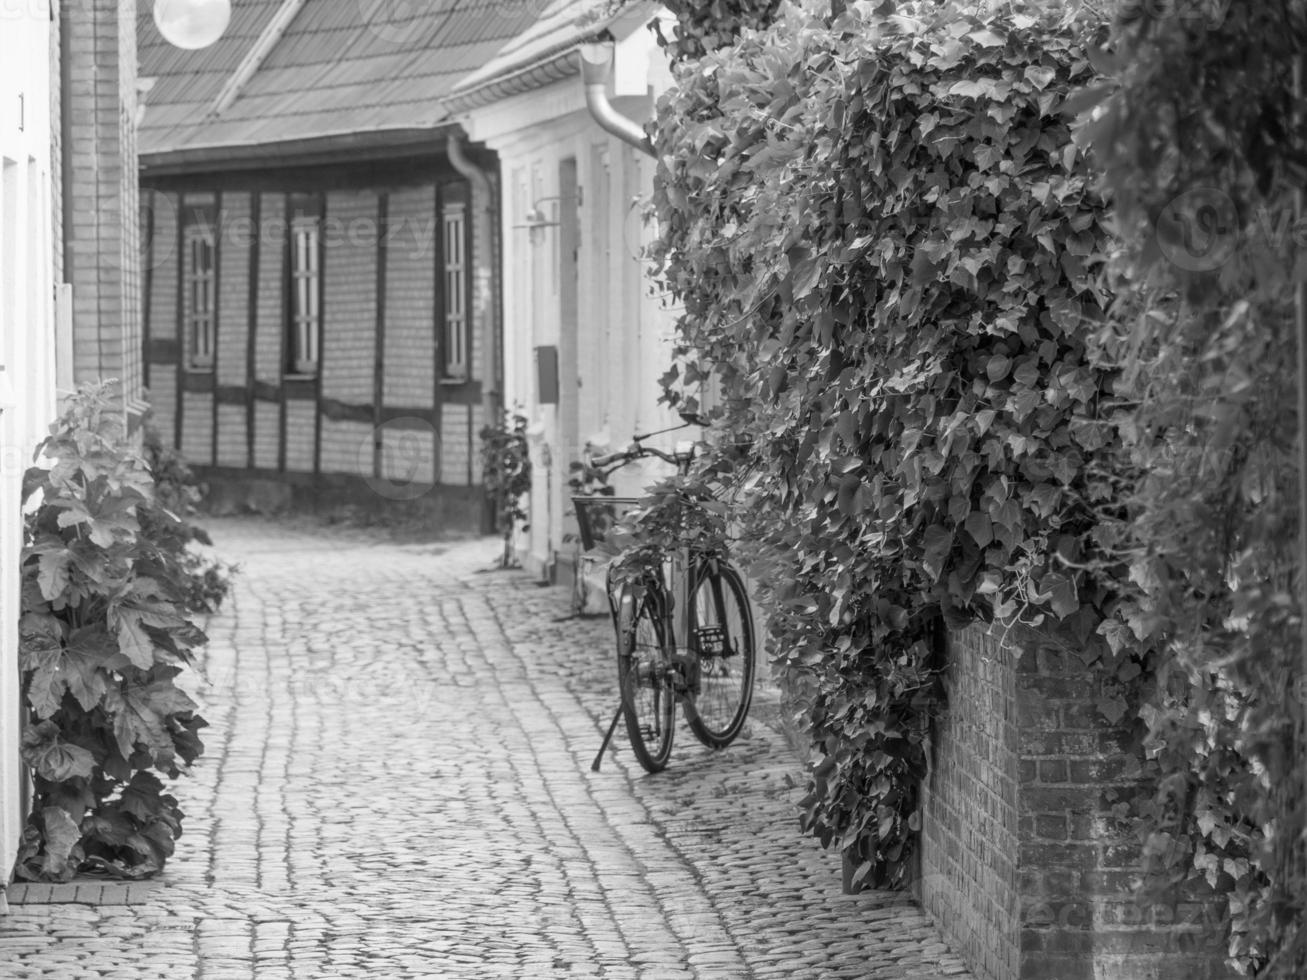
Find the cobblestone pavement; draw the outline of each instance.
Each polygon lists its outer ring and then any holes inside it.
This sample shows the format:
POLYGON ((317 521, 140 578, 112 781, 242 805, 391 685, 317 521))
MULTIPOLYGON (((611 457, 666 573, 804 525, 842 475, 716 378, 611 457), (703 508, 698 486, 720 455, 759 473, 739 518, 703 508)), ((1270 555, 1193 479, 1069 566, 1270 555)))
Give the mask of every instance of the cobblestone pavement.
POLYGON ((775 710, 766 690, 742 740, 723 753, 704 749, 682 724, 669 771, 650 778, 637 766, 620 732, 600 774, 589 769, 614 699, 610 625, 598 619, 567 619, 568 595, 517 572, 491 571, 495 542, 399 545, 357 532, 285 530, 263 521, 213 521, 211 528, 223 554, 243 563, 233 601, 210 625, 212 642, 194 690, 211 725, 197 774, 175 788, 189 819, 163 880, 133 893, 132 904, 21 904, 0 922, 0 976, 76 978, 365 978, 596 977, 629 978, 967 978, 922 911, 896 894, 841 895, 838 860, 798 832, 793 803, 801 793, 794 756, 766 717, 775 710))

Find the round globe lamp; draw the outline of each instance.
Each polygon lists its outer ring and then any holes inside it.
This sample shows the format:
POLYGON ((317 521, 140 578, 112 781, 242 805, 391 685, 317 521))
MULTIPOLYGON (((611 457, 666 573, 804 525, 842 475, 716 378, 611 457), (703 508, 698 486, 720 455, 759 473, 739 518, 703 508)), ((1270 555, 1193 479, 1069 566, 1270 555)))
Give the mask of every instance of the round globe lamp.
POLYGON ((154 20, 161 35, 171 44, 182 49, 195 50, 207 47, 217 41, 228 25, 231 15, 231 0, 155 0, 153 11, 154 20))

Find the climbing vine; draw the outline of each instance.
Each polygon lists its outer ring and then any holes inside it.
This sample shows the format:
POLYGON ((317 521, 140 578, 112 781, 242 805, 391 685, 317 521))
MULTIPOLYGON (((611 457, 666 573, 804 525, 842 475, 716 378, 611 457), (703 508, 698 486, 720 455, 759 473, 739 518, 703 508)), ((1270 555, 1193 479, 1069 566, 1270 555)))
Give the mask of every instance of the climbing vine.
MULTIPOLYGON (((855 862, 857 880, 902 886, 910 875, 929 722, 938 705, 937 625, 1013 617, 1049 621, 1084 638, 1098 627, 1109 592, 1085 571, 1098 554, 1099 512, 1114 505, 1114 487, 1088 464, 1118 441, 1108 410, 1114 374, 1095 364, 1088 342, 1111 302, 1102 277, 1109 243, 1106 208, 1061 111, 1068 97, 1097 77, 1084 42, 1085 27, 1011 10, 981 18, 956 5, 921 4, 852 9, 833 20, 784 7, 771 30, 743 35, 678 72, 679 85, 659 105, 655 207, 661 234, 652 251, 660 276, 685 309, 678 322, 679 361, 664 380, 669 398, 694 411, 708 378, 721 393, 713 412, 718 444, 733 447, 735 472, 752 474, 744 537, 770 606, 771 648, 781 667, 813 694, 804 719, 820 761, 802 811, 805 826, 855 862)), ((1125 650, 1103 670, 1131 670, 1125 650)))

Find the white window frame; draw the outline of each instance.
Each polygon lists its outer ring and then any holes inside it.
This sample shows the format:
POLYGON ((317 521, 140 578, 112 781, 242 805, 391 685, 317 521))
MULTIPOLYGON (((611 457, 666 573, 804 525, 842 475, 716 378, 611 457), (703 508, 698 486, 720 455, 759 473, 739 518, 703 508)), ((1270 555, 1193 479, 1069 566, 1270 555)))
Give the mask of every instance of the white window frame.
POLYGON ((299 214, 292 218, 290 244, 288 367, 291 374, 311 376, 316 375, 319 368, 321 344, 322 302, 321 251, 322 220, 318 214, 299 214))
POLYGON ((467 205, 462 202, 445 204, 442 210, 444 283, 441 347, 442 376, 446 380, 465 380, 470 377, 469 284, 467 205))
POLYGON ((213 223, 198 214, 195 219, 186 224, 183 234, 183 321, 188 371, 205 372, 214 370, 216 343, 216 280, 217 258, 213 223))

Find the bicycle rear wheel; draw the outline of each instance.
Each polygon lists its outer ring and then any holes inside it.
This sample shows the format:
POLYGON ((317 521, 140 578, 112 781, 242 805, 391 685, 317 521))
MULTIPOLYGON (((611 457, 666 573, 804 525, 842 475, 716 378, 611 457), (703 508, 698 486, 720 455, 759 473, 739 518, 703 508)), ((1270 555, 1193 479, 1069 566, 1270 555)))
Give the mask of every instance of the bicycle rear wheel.
POLYGON ((666 765, 671 753, 674 728, 674 673, 665 642, 663 598, 659 590, 648 586, 642 596, 622 598, 621 604, 623 621, 619 628, 618 667, 619 683, 626 726, 632 749, 641 765, 650 773, 661 771, 666 765))
POLYGON ((756 663, 753 620, 743 580, 736 570, 723 562, 704 562, 695 570, 689 602, 689 649, 697 664, 697 683, 692 684, 693 697, 685 699, 687 720, 696 737, 709 747, 724 748, 740 734, 750 706, 756 663))

